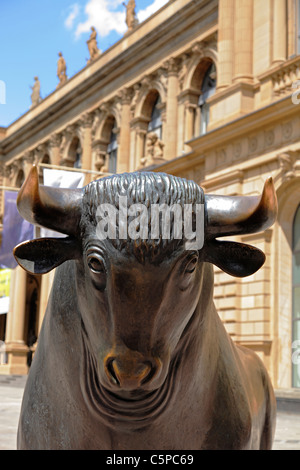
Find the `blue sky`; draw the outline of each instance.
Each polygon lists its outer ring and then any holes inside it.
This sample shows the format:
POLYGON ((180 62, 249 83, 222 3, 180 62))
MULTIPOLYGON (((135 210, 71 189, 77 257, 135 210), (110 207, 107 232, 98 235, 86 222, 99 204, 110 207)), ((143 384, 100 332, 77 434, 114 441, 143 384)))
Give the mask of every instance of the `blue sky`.
MULTIPOLYGON (((0 126, 7 126, 27 111, 31 104, 30 96, 35 74, 39 77, 41 85, 41 94, 42 98, 50 94, 55 89, 58 82, 56 72, 58 52, 61 51, 66 61, 68 78, 72 76, 84 67, 89 56, 86 42, 90 34, 90 26, 95 26, 98 34, 98 46, 100 50, 104 51, 122 37, 127 28, 125 21, 125 8, 122 4, 124 0, 0 0, 0 126), (4 86, 5 88, 5 104, 3 97, 4 86)), ((136 0, 136 12, 141 22, 163 6, 168 0, 136 0)))

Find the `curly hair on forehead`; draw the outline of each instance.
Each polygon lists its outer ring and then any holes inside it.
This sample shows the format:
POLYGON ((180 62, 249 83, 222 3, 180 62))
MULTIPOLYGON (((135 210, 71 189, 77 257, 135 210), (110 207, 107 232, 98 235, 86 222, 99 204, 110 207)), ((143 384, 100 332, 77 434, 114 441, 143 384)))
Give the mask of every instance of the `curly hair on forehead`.
MULTIPOLYGON (((193 181, 167 174, 151 172, 135 172, 109 176, 92 182, 85 187, 82 205, 81 229, 90 232, 96 227, 98 221, 96 215, 98 207, 102 204, 109 204, 115 207, 117 212, 116 223, 116 238, 109 241, 120 251, 125 250, 136 257, 138 261, 143 263, 146 258, 151 262, 158 261, 164 256, 182 248, 186 240, 183 235, 180 240, 174 237, 175 224, 173 211, 170 212, 170 235, 168 239, 162 238, 162 230, 158 239, 151 239, 151 205, 156 204, 161 205, 165 204, 170 207, 175 204, 180 205, 183 211, 185 204, 191 204, 194 209, 194 204, 204 204, 204 194, 203 189, 193 181), (148 209, 148 239, 141 238, 133 239, 128 237, 124 240, 119 238, 119 196, 126 196, 128 208, 134 204, 142 204, 148 209)), ((193 211, 193 221, 196 219, 193 211)))

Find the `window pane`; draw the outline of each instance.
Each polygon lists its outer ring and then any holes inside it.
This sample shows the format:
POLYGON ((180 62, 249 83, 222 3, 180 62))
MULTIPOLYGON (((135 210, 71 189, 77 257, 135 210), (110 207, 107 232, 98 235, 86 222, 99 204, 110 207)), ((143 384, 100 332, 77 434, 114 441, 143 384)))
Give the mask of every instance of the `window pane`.
POLYGON ((300 284, 300 253, 298 253, 293 255, 293 284, 295 285, 300 284))
MULTIPOLYGON (((293 292, 293 319, 299 318, 300 320, 300 286, 298 287, 294 287, 293 292)), ((300 335, 299 338, 300 340, 300 335)))
POLYGON ((293 249, 294 253, 296 251, 300 252, 300 207, 298 207, 294 220, 293 235, 293 249))
POLYGON ((116 150, 112 150, 109 154, 109 156, 108 169, 109 173, 116 173, 117 163, 117 149, 114 149, 116 150))

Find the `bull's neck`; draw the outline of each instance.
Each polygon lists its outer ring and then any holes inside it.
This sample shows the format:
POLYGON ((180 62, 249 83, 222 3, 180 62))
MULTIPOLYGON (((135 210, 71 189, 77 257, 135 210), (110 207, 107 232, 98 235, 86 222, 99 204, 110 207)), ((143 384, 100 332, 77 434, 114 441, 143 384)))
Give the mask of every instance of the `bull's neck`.
MULTIPOLYGON (((194 312, 183 333, 174 354, 174 359, 180 363, 179 374, 182 373, 184 378, 181 383, 187 382, 187 370, 190 370, 189 379, 195 393, 200 394, 203 398, 203 404, 204 404, 206 392, 215 381, 218 367, 220 342, 222 339, 223 332, 221 322, 216 310, 213 299, 213 291, 214 287, 212 266, 205 263, 203 269, 202 284, 200 287, 200 294, 199 301, 194 312)), ((188 385, 184 388, 188 389, 188 385)))

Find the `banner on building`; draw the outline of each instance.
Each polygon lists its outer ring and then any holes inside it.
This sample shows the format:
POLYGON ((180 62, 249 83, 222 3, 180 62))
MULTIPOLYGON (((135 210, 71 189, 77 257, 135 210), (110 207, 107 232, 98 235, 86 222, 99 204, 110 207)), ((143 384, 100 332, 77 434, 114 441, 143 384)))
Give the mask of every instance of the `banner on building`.
POLYGON ((15 246, 24 241, 32 239, 34 234, 34 226, 22 218, 17 209, 16 201, 18 193, 13 191, 5 191, 4 198, 4 209, 3 226, 2 241, 0 251, 0 268, 8 268, 13 269, 18 265, 13 255, 13 250, 15 246))
POLYGON ((9 269, 0 269, 0 314, 4 314, 8 312, 9 306, 10 283, 11 279, 11 270, 9 269))
MULTIPOLYGON (((84 173, 72 171, 62 170, 57 170, 45 168, 43 170, 44 185, 53 187, 62 188, 72 188, 74 189, 83 187, 85 177, 84 173)), ((41 237, 65 237, 65 235, 56 232, 42 227, 40 233, 41 237)))

